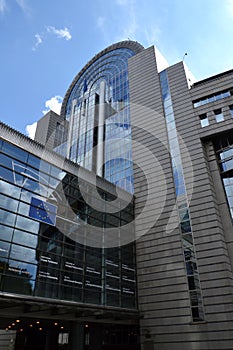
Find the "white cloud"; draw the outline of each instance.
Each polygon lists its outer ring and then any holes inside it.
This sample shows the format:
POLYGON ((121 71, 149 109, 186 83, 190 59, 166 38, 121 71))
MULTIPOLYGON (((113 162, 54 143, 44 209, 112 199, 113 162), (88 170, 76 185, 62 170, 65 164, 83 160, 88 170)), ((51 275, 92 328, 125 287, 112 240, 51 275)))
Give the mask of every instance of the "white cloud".
POLYGON ((120 35, 118 35, 116 39, 117 41, 129 39, 131 40, 135 40, 136 34, 138 27, 135 9, 135 1, 133 0, 116 0, 116 3, 121 6, 124 6, 124 10, 127 15, 125 23, 121 23, 121 28, 125 28, 124 29, 120 35))
POLYGON ((5 0, 0 0, 0 13, 6 12, 4 11, 7 9, 6 2, 5 0))
MULTIPOLYGON (((62 103, 62 97, 57 95, 46 101, 45 104, 46 110, 43 110, 42 113, 45 114, 51 110, 58 114, 60 114, 60 111, 62 103)), ((34 139, 37 125, 37 122, 34 122, 34 123, 27 125, 25 129, 26 129, 26 134, 32 139, 34 139)))
POLYGON ((46 28, 48 33, 54 34, 59 38, 65 38, 66 40, 70 40, 72 37, 68 29, 68 28, 65 27, 64 29, 56 29, 55 27, 51 26, 47 26, 47 28, 46 28))
POLYGON ((60 114, 60 111, 62 103, 62 97, 57 95, 53 97, 45 102, 45 106, 47 109, 42 111, 43 113, 44 114, 45 114, 51 110, 58 114, 60 114))
POLYGON ((40 34, 35 34, 36 42, 34 46, 32 48, 33 51, 36 51, 37 47, 43 42, 42 37, 40 34))
POLYGON ((26 130, 27 136, 31 138, 32 139, 34 139, 37 125, 37 122, 35 122, 26 126, 26 130))
POLYGON ((26 2, 26 0, 16 0, 16 1, 18 5, 21 9, 26 15, 30 15, 31 11, 26 2))
MULTIPOLYGON (((31 10, 28 5, 26 1, 27 0, 15 0, 18 5, 23 12, 28 16, 31 14, 31 10)), ((0 0, 0 13, 6 12, 7 8, 6 0, 0 0)))
MULTIPOLYGON (((43 41, 46 40, 48 35, 46 33, 57 35, 56 36, 59 38, 65 38, 66 40, 70 40, 72 37, 68 29, 68 28, 65 27, 64 29, 56 29, 55 27, 51 26, 47 26, 46 29, 47 32, 42 31, 39 35, 39 33, 35 34, 36 42, 34 46, 32 48, 33 51, 37 51, 36 50, 40 44, 42 44, 43 41)), ((20 1, 22 0, 18 0, 20 1)))
POLYGON ((144 33, 148 47, 150 45, 155 45, 155 43, 158 43, 160 35, 161 35, 161 31, 160 29, 157 25, 153 24, 153 25, 149 27, 144 30, 144 33))
POLYGON ((99 28, 103 28, 104 24, 106 19, 105 18, 100 16, 100 17, 97 18, 97 25, 99 28))

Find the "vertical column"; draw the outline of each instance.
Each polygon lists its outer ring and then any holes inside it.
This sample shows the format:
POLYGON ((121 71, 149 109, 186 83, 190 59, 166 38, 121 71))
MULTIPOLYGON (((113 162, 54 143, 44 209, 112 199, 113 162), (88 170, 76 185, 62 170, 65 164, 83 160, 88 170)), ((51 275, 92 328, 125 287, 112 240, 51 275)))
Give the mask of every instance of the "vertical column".
POLYGON ((72 139, 73 124, 74 118, 74 108, 77 103, 77 101, 75 98, 72 102, 71 115, 70 114, 69 129, 68 133, 67 148, 67 155, 66 155, 69 160, 70 157, 70 151, 72 139))
POLYGON ((103 325, 94 324, 96 325, 92 325, 90 331, 90 345, 89 350, 101 350, 103 349, 102 345, 103 339, 102 331, 103 329, 103 325))
POLYGON ((45 350, 49 350, 53 349, 54 350, 58 350, 58 331, 55 329, 51 330, 49 330, 46 335, 46 339, 45 350))
POLYGON ((100 85, 100 92, 99 111, 98 130, 98 134, 97 153, 97 162, 96 166, 97 170, 97 175, 101 177, 103 176, 103 172, 104 152, 104 142, 103 144, 104 138, 104 131, 105 111, 105 98, 106 82, 101 80, 100 85))
POLYGON ((69 350, 84 350, 84 334, 83 323, 75 322, 71 324, 71 331, 69 337, 69 350))

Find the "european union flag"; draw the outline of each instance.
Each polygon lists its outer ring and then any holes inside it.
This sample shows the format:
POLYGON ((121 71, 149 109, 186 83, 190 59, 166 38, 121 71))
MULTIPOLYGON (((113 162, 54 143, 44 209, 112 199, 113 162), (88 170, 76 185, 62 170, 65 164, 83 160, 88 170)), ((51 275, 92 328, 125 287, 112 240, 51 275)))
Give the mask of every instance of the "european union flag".
POLYGON ((55 226, 56 222, 56 218, 57 208, 56 206, 50 203, 46 202, 34 197, 32 197, 31 202, 29 213, 29 217, 36 219, 47 224, 55 226))

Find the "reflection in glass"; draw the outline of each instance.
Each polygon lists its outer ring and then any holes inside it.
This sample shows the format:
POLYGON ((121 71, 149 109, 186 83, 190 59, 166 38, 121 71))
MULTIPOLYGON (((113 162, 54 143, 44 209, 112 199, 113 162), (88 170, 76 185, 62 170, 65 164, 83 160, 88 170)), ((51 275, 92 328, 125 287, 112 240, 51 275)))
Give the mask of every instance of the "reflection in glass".
POLYGON ((16 212, 18 204, 18 201, 4 195, 0 194, 0 204, 1 208, 2 208, 5 209, 3 208, 10 210, 8 211, 16 212))
MULTIPOLYGON (((83 235, 83 244, 89 233, 85 223, 89 220, 93 225, 104 227, 110 224, 114 227, 120 227, 117 236, 120 245, 121 236, 125 236, 124 229, 121 229, 121 224, 127 224, 134 219, 133 202, 127 205, 123 202, 114 203, 115 196, 100 189, 96 192, 89 183, 82 181, 83 188, 91 203, 100 204, 100 197, 106 200, 115 212, 105 216, 105 203, 100 205, 100 212, 94 209, 84 201, 79 189, 80 181, 76 177, 46 163, 41 161, 35 156, 29 155, 30 165, 16 159, 8 160, 10 165, 14 161, 14 169, 3 171, 2 175, 6 181, 1 181, 2 198, 1 203, 4 207, 0 212, 1 225, 0 246, 0 290, 5 292, 54 298, 84 302, 98 303, 104 305, 120 306, 136 308, 135 255, 134 244, 111 249, 91 248, 75 241, 76 235, 83 235), (58 208, 58 220, 62 233, 57 227, 28 218, 32 198, 51 201, 51 196, 55 197, 58 208), (43 182, 44 187, 38 186, 39 174, 48 182, 43 182), (61 201, 59 194, 62 190, 68 202, 61 201), (43 167, 45 173, 41 173, 39 167, 43 167), (49 198, 39 196, 42 192, 49 198), (58 187, 53 189, 50 185, 58 187), (67 214, 71 212, 71 217, 67 214), (82 227, 80 223, 82 219, 82 227)), ((115 166, 121 172, 121 161, 116 161, 115 166)), ((131 163, 124 160, 124 165, 128 169, 131 163)), ((18 154, 15 148, 13 154, 18 154)), ((117 127, 124 129, 123 125, 117 127)), ((132 229, 132 239, 134 234, 132 229)))
POLYGON ((12 227, 8 227, 4 225, 0 224, 1 239, 7 241, 11 241, 13 234, 13 229, 12 227))
MULTIPOLYGON (((177 202, 177 207, 180 220, 180 227, 182 238, 183 251, 184 257, 189 290, 200 294, 200 285, 195 255, 193 238, 188 205, 186 194, 186 190, 183 172, 182 163, 178 138, 175 123, 175 118, 170 94, 170 90, 166 70, 165 70, 160 73, 160 79, 164 105, 164 109, 167 128, 169 145, 172 164, 173 176, 177 202), (173 123, 173 127, 171 129, 171 123, 173 123)), ((203 307, 201 301, 198 307, 193 308, 192 300, 190 298, 192 317, 193 321, 198 321, 203 318, 203 307)), ((201 127, 208 125, 208 119, 206 114, 200 115, 201 127)))
POLYGON ((18 244, 33 248, 35 249, 37 247, 38 241, 38 236, 36 235, 28 234, 30 233, 26 232, 15 229, 14 231, 13 242, 18 244))

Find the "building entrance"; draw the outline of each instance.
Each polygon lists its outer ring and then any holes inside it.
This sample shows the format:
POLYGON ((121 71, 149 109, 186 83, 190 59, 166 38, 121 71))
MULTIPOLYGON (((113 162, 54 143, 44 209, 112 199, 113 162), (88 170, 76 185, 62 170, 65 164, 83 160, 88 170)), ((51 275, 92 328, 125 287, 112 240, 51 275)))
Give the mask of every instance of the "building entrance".
POLYGON ((140 350, 139 339, 139 326, 131 325, 110 324, 89 322, 78 322, 57 320, 37 319, 24 318, 24 319, 17 318, 15 319, 1 319, 0 342, 0 349, 3 350, 111 350, 115 349, 124 350, 140 350))

